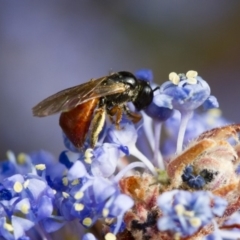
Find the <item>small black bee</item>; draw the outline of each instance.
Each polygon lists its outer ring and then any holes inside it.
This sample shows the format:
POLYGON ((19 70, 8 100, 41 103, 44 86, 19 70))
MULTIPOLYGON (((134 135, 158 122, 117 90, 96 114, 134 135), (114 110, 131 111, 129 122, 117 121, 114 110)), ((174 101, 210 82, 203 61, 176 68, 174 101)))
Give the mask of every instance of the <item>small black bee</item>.
POLYGON ((137 79, 131 72, 121 71, 107 76, 96 79, 93 79, 88 82, 59 92, 43 100, 33 108, 33 115, 35 116, 42 117, 54 114, 61 111, 59 123, 64 132, 69 139, 77 148, 81 148, 90 129, 90 144, 93 148, 97 142, 98 136, 104 125, 106 113, 110 116, 111 121, 115 123, 118 130, 123 112, 127 114, 130 119, 135 123, 141 119, 141 115, 130 111, 125 103, 132 102, 138 111, 142 110, 152 102, 153 98, 153 93, 156 89, 153 90, 147 81, 137 79))

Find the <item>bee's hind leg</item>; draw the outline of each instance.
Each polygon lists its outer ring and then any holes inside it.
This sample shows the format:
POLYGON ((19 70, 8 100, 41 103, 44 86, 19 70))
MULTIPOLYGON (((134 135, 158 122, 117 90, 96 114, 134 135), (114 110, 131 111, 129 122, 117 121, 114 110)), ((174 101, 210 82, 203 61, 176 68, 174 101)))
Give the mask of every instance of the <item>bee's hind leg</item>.
POLYGON ((103 128, 105 122, 106 116, 106 108, 104 103, 100 103, 98 108, 95 111, 95 113, 93 119, 91 123, 90 130, 90 146, 93 147, 95 146, 98 140, 98 137, 103 128))

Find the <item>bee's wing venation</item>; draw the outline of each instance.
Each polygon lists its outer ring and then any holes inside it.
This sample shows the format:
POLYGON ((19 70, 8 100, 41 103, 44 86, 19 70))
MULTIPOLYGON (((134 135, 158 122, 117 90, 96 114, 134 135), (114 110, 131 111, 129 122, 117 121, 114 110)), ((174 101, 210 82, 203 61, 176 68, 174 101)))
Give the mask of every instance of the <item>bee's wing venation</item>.
POLYGON ((77 106, 81 100, 82 97, 86 96, 102 83, 106 78, 107 77, 105 77, 94 80, 90 80, 89 82, 73 87, 63 90, 45 99, 39 103, 32 109, 33 111, 33 115, 36 116, 42 117, 46 116, 51 115, 60 111, 67 111, 70 107, 68 106, 77 106))
POLYGON ((103 85, 103 81, 107 79, 107 77, 103 77, 95 80, 90 80, 89 82, 70 88, 66 89, 55 94, 45 99, 38 104, 32 109, 34 116, 42 117, 50 115, 62 111, 67 111, 75 107, 80 104, 95 98, 111 95, 116 93, 120 93, 126 90, 126 86, 122 83, 118 83, 114 82, 103 85))

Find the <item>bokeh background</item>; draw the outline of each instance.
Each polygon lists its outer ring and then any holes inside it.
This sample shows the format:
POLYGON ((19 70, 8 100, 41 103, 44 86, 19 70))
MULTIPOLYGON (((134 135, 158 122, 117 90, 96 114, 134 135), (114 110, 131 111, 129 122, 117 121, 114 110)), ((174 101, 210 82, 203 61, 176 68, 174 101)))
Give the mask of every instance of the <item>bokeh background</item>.
POLYGON ((233 122, 240 122, 239 98, 240 86, 240 0, 224 1, 220 0, 208 1, 171 0, 167 1, 151 0, 152 1, 138 0, 70 1, 1 1, 0 0, 0 158, 4 159, 6 150, 11 149, 16 153, 44 149, 49 150, 57 156, 63 148, 61 133, 58 123, 58 115, 45 118, 32 118, 31 108, 41 100, 58 91, 107 74, 111 71, 127 70, 133 72, 142 68, 149 68, 153 70, 156 82, 160 83, 166 80, 170 71, 183 72, 190 70, 197 70, 202 77, 210 83, 214 95, 218 97, 224 116, 228 118, 233 122))

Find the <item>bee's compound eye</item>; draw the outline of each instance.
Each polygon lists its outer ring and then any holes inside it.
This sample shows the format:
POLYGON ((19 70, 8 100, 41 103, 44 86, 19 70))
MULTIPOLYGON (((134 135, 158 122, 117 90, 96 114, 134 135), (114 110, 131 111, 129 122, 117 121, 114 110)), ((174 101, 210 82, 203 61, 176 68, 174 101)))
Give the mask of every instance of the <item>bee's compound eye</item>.
POLYGON ((151 87, 146 83, 148 82, 142 81, 144 86, 140 89, 138 94, 134 102, 133 102, 138 111, 143 109, 149 105, 150 105, 153 99, 153 91, 151 87))

